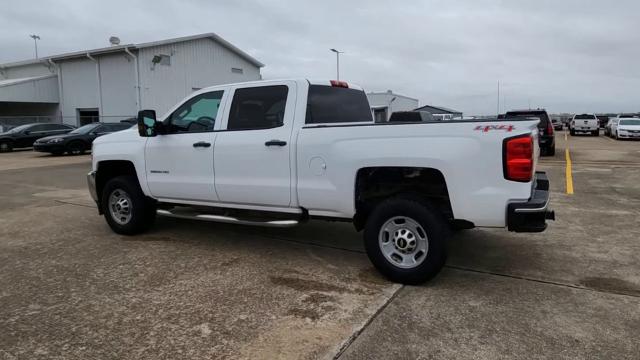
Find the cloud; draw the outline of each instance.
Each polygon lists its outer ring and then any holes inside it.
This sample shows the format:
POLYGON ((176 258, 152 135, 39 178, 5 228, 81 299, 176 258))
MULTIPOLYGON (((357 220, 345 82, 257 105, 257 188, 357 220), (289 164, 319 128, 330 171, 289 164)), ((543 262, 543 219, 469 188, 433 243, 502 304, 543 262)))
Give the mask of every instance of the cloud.
POLYGON ((215 32, 265 63, 263 78, 303 77, 335 78, 335 55, 327 49, 336 48, 346 52, 341 57, 341 77, 373 91, 390 90, 420 99, 422 104, 436 104, 459 109, 468 114, 492 114, 496 110, 497 81, 501 81, 506 108, 545 107, 554 112, 617 112, 640 111, 640 20, 640 2, 633 0, 602 1, 572 0, 555 1, 497 0, 470 0, 466 1, 438 0, 411 2, 361 0, 289 1, 276 0, 214 1, 121 1, 77 1, 68 0, 32 2, 10 0, 4 4, 0 19, 0 63, 33 57, 33 44, 27 35, 35 32, 43 38, 39 43, 40 54, 45 55, 106 46, 108 37, 116 34, 125 43, 142 42, 206 32, 215 32))

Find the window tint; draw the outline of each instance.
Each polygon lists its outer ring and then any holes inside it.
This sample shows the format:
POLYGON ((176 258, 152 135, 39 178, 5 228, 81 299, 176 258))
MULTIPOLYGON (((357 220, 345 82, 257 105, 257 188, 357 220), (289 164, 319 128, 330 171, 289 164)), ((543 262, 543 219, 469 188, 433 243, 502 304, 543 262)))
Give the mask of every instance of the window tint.
POLYGON ((232 103, 227 128, 229 130, 244 130, 265 129, 278 127, 283 125, 286 101, 288 93, 288 87, 283 85, 271 86, 237 89, 235 92, 232 103))
POLYGON ((212 131, 213 129, 220 104, 224 91, 213 92, 201 94, 187 101, 171 114, 166 123, 167 127, 167 133, 177 133, 200 132, 212 131))
POLYGON ((576 114, 575 119, 579 119, 588 120, 596 119, 595 115, 581 114, 583 115, 577 115, 576 114))
POLYGON ((47 131, 65 130, 69 130, 69 128, 67 126, 59 124, 44 124, 44 130, 47 131))
POLYGON ((104 126, 106 127, 106 131, 114 132, 124 130, 129 128, 133 125, 125 123, 115 123, 113 124, 105 124, 104 126))
POLYGON ((40 125, 35 125, 28 129, 28 131, 33 132, 47 131, 49 129, 47 129, 45 124, 38 124, 40 125))
POLYGON ((369 104, 364 91, 353 89, 320 85, 310 85, 309 89, 305 124, 334 123, 363 122, 371 122, 373 121, 369 104))
POLYGON ((545 129, 549 121, 550 121, 546 111, 511 111, 506 113, 505 119, 514 118, 536 118, 540 119, 538 126, 539 129, 545 129))

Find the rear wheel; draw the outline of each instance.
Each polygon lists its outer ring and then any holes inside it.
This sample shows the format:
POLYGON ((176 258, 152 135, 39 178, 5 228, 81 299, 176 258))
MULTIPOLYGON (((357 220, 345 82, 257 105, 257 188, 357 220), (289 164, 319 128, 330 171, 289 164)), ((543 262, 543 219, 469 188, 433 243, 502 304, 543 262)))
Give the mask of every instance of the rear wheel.
POLYGON ((575 131, 572 129, 570 129, 570 135, 573 136, 575 135, 575 131))
POLYGON ((595 136, 599 136, 599 130, 596 130, 592 132, 592 135, 595 136))
POLYGON ((127 235, 132 235, 140 233, 148 229, 155 222, 156 209, 154 201, 146 197, 142 191, 135 176, 120 176, 112 179, 107 182, 103 191, 101 204, 104 215, 107 222, 115 233, 127 235))
POLYGON ((7 141, 2 141, 4 142, 0 142, 0 152, 10 152, 13 150, 13 146, 11 142, 7 141))
POLYGON ((546 150, 546 155, 549 156, 554 156, 555 154, 555 144, 554 144, 546 150))
POLYGON ((390 198, 377 205, 367 220, 364 232, 364 240, 367 253, 374 266, 384 275, 392 281, 408 284, 420 284, 434 277, 443 268, 446 258, 445 242, 449 235, 448 225, 442 215, 427 203, 419 201, 408 196, 390 198))
POLYGON ((81 155, 85 153, 86 149, 86 147, 84 143, 79 141, 74 141, 67 145, 67 152, 72 155, 81 155))

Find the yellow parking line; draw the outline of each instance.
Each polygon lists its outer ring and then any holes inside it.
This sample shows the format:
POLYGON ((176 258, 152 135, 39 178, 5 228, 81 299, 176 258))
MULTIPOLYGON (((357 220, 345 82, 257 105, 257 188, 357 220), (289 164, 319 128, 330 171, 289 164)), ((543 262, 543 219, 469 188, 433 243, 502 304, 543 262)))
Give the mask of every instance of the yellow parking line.
POLYGON ((569 150, 568 148, 565 149, 566 167, 566 193, 570 195, 574 193, 573 187, 572 172, 572 165, 569 150))

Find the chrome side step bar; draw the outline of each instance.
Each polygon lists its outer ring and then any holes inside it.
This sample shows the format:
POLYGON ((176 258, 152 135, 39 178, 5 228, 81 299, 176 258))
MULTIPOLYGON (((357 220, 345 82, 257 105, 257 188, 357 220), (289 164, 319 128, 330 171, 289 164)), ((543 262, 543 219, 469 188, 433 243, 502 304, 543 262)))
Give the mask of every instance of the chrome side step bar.
POLYGON ((198 214, 190 215, 174 213, 168 210, 158 209, 157 212, 158 215, 176 218, 191 219, 215 222, 228 223, 253 226, 272 227, 292 227, 299 224, 299 220, 273 220, 261 222, 262 221, 243 220, 236 218, 227 216, 208 214, 198 214))

